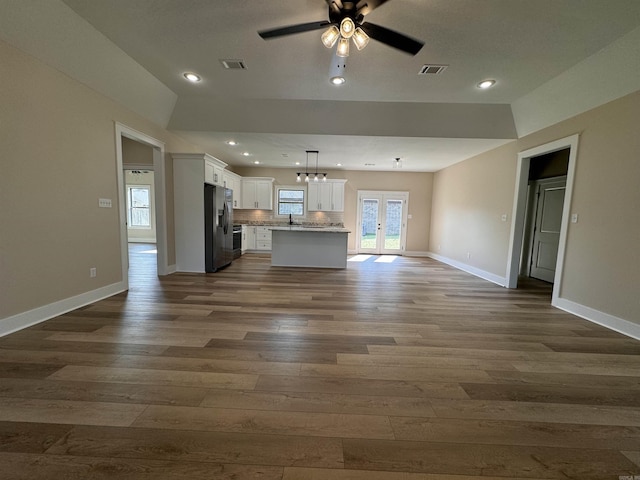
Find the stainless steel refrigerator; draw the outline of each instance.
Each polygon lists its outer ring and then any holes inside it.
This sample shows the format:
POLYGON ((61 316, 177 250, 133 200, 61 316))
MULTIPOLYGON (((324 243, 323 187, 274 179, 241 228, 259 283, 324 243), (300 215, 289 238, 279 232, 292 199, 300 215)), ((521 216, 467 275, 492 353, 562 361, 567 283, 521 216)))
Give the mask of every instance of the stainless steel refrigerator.
POLYGON ((233 227, 232 190, 222 187, 205 184, 204 188, 205 240, 205 271, 209 273, 215 272, 231 263, 233 259, 233 227))

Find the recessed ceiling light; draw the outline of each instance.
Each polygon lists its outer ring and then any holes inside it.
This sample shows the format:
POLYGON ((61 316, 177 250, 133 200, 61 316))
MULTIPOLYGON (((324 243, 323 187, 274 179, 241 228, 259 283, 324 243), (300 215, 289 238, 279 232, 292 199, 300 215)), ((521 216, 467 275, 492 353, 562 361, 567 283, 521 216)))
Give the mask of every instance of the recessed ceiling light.
POLYGON ((477 87, 481 89, 487 89, 495 85, 496 81, 496 80, 491 79, 487 79, 477 84, 477 87))
POLYGON ((330 79, 331 84, 336 85, 341 85, 345 83, 346 81, 346 79, 344 77, 340 76, 335 76, 330 79))
POLYGON ((183 74, 184 77, 191 82, 196 83, 200 82, 201 81, 201 77, 195 73, 191 72, 187 72, 183 74))
POLYGON ((337 163, 336 166, 340 166, 339 167, 343 165, 341 163, 337 163))
POLYGON ((260 161, 256 160, 257 161, 252 162, 257 165, 260 164, 260 161))
POLYGON ((301 162, 297 161, 296 163, 295 161, 295 165, 298 165, 296 166, 300 165, 301 162))
POLYGON ((226 143, 231 146, 235 146, 239 144, 236 141, 232 140, 228 140, 226 143))
POLYGON ((250 153, 248 152, 243 152, 242 155, 245 156, 250 156, 250 153))

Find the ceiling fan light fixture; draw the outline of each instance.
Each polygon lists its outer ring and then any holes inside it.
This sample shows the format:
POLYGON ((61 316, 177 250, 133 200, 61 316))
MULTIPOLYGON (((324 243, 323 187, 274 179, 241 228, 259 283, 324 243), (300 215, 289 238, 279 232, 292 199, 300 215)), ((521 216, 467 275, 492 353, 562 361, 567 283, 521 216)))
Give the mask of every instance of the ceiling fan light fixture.
POLYGON ((343 38, 349 39, 353 35, 356 28, 353 20, 349 17, 345 17, 340 24, 340 33, 343 38))
POLYGON ((346 81, 346 79, 344 77, 340 76, 337 76, 330 78, 330 83, 333 85, 341 85, 345 83, 346 81))
POLYGON ((321 39, 326 48, 330 48, 333 47, 340 36, 340 31, 337 26, 332 25, 322 34, 321 39))
POLYGON ((356 47, 359 51, 366 47, 370 39, 368 35, 359 27, 355 31, 352 38, 354 43, 356 47))
POLYGON ((348 57, 349 55, 349 43, 348 39, 342 37, 342 38, 339 39, 336 52, 336 55, 340 57, 348 57))

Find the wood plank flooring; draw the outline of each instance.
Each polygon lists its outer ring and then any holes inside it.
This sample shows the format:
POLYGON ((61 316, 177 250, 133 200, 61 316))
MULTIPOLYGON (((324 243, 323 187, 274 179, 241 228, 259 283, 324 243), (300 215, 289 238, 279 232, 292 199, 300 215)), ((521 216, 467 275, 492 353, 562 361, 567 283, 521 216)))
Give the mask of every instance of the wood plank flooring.
POLYGON ((153 245, 131 245, 130 290, 0 339, 0 478, 5 479, 178 479, 346 480, 609 479, 640 475, 640 343, 550 306, 550 285, 528 279, 519 290, 507 290, 427 258, 398 258, 392 262, 350 262, 346 270, 271 268, 268 255, 246 255, 216 274, 156 276, 153 245))

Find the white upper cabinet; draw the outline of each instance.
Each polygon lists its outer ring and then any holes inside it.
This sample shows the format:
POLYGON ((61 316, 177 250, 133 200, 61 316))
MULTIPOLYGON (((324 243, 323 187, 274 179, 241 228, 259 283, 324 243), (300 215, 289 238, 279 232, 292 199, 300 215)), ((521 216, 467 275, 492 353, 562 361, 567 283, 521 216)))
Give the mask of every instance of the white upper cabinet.
POLYGON ((308 211, 344 212, 344 192, 346 180, 328 180, 325 182, 310 182, 308 185, 308 196, 307 207, 308 211))
POLYGON ((241 208, 242 194, 242 177, 232 172, 225 170, 222 175, 223 181, 224 186, 232 190, 233 192, 233 208, 241 208))
POLYGON ((274 179, 265 177, 242 177, 242 209, 252 209, 273 210, 273 187, 274 179))
POLYGON ((220 186, 224 186, 223 181, 223 172, 227 164, 207 154, 202 155, 204 158, 204 167, 205 171, 204 182, 210 184, 220 186))

